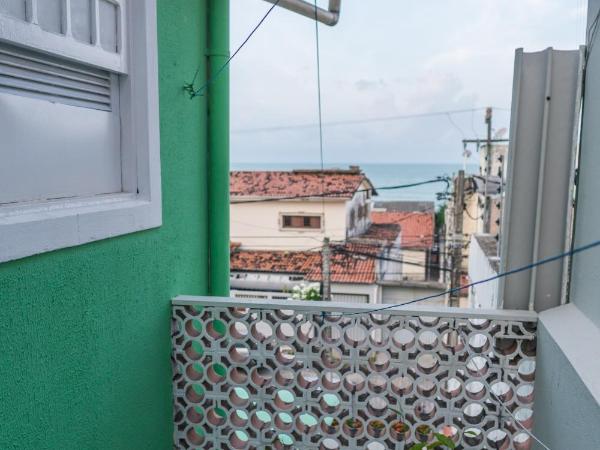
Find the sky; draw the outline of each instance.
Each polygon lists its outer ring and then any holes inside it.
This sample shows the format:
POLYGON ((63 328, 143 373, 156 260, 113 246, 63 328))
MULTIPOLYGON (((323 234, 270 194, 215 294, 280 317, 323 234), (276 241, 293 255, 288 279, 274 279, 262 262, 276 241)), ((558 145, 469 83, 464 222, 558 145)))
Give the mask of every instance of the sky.
MULTIPOLYGON (((515 49, 522 47, 526 51, 539 51, 551 46, 557 49, 575 49, 584 42, 587 0, 343 0, 340 23, 336 27, 319 26, 320 46, 324 162, 328 164, 393 163, 459 163, 463 161, 462 138, 480 138, 485 136, 484 111, 343 126, 326 126, 332 122, 475 108, 494 107, 494 129, 500 132, 509 125, 515 49)), ((277 7, 231 63, 231 163, 320 163, 319 127, 271 130, 259 130, 318 123, 318 107, 315 26, 314 21, 277 7)), ((262 0, 231 0, 231 49, 237 48, 272 5, 262 0)), ((326 1, 319 0, 319 5, 326 7, 326 1)))

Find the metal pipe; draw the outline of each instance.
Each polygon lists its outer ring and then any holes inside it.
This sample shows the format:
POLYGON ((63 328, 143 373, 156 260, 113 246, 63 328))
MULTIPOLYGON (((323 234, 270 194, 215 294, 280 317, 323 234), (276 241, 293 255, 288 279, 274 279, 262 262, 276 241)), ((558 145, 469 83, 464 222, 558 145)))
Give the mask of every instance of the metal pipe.
MULTIPOLYGON (((316 17, 319 22, 329 26, 334 26, 339 22, 341 4, 341 0, 329 0, 329 6, 327 10, 319 7, 318 6, 315 13, 315 5, 305 0, 279 0, 278 6, 312 19, 316 17)), ((277 0, 264 0, 273 4, 277 3, 277 0)))

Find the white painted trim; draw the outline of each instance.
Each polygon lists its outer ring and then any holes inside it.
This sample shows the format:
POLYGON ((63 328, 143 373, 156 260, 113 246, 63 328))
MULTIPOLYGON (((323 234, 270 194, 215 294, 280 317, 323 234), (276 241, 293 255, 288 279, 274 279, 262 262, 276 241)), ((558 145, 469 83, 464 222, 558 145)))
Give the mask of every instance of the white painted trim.
MULTIPOLYGON (((0 40, 14 44, 87 64, 107 70, 119 73, 127 73, 127 55, 126 46, 118 47, 119 53, 108 52, 98 45, 82 43, 74 39, 70 33, 70 12, 67 8, 63 18, 66 35, 57 34, 43 30, 38 24, 3 15, 0 21, 0 40)), ((117 5, 118 36, 118 43, 125 39, 126 30, 121 26, 124 10, 128 5, 122 0, 118 3, 114 0, 110 2, 117 5)), ((138 5, 140 10, 145 9, 145 1, 144 6, 138 5)), ((155 0, 148 2, 155 5, 155 0)), ((36 19, 31 14, 30 20, 36 19)))
POLYGON ((596 401, 600 404, 600 348, 598 344, 600 340, 600 329, 584 314, 573 304, 567 304, 540 313, 539 320, 555 342, 596 401))
POLYGON ((158 85, 157 39, 156 20, 156 0, 148 0, 136 3, 135 14, 128 14, 129 50, 131 69, 130 74, 121 78, 122 159, 124 193, 86 198, 77 198, 55 201, 25 203, 0 206, 0 263, 11 260, 160 226, 162 222, 158 85))

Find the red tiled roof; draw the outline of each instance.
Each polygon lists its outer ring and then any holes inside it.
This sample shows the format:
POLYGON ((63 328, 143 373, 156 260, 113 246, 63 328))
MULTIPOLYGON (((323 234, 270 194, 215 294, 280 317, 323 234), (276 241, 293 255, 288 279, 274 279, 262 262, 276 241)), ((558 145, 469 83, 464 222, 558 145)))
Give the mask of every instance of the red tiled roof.
POLYGON ((371 213, 371 219, 374 224, 396 224, 400 226, 401 230, 401 246, 407 248, 423 249, 432 247, 433 243, 433 237, 435 230, 434 214, 430 212, 382 212, 375 211, 371 213))
MULTIPOLYGON (((307 281, 322 282, 322 257, 321 252, 295 251, 287 251, 245 250, 243 248, 231 253, 231 271, 268 272, 272 273, 303 274, 307 281)), ((370 258, 333 252, 331 258, 331 281, 337 283, 364 284, 371 284, 376 281, 375 266, 375 260, 370 258)))
POLYGON ((371 187, 371 183, 365 175, 358 170, 325 170, 324 172, 312 170, 278 171, 232 171, 230 175, 230 196, 277 197, 310 196, 320 196, 324 194, 331 197, 342 198, 351 198, 364 181, 371 187))
POLYGON ((401 231, 401 226, 397 224, 393 223, 373 223, 366 232, 361 235, 357 236, 352 239, 361 240, 369 240, 378 241, 382 244, 394 242, 398 237, 401 231))

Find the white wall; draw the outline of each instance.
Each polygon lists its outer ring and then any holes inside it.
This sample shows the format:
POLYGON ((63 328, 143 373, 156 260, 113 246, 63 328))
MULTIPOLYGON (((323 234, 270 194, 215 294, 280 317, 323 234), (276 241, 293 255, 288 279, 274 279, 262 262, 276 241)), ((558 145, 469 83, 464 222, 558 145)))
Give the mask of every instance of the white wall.
POLYGON ((230 204, 231 220, 230 228, 232 241, 241 243, 243 247, 252 250, 262 249, 273 250, 294 250, 313 249, 320 246, 325 236, 333 240, 344 240, 346 236, 346 201, 342 199, 338 200, 327 199, 324 203, 317 201, 282 201, 230 204), (293 230, 281 228, 281 214, 322 214, 325 212, 321 230, 293 230))
MULTIPOLYGON (((468 263, 469 271, 469 282, 474 282, 486 279, 498 274, 492 267, 488 258, 483 251, 476 238, 472 236, 470 242, 470 247, 468 263)), ((469 307, 474 308, 494 309, 498 308, 498 281, 494 280, 480 285, 474 286, 469 289, 469 307)))

